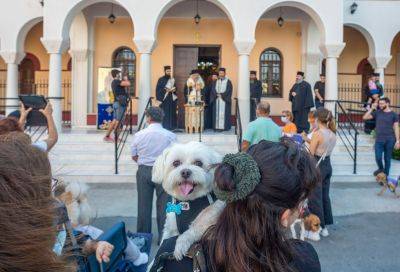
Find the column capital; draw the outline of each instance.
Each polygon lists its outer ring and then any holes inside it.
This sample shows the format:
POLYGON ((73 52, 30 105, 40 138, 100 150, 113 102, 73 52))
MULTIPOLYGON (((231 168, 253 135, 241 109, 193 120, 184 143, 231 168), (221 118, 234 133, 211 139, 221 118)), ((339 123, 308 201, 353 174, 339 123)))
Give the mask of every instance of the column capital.
POLYGON ((1 51, 0 54, 3 59, 5 63, 10 64, 19 64, 25 56, 25 54, 24 52, 6 51, 1 51))
POLYGON ((46 49, 48 54, 55 54, 59 53, 60 54, 64 52, 69 46, 69 41, 68 41, 61 39, 47 39, 43 37, 40 39, 43 45, 46 49))
POLYGON ((85 61, 87 59, 89 52, 89 50, 85 49, 81 49, 79 50, 69 50, 68 52, 72 58, 77 60, 78 61, 85 61))
POLYGON ((343 50, 346 44, 344 43, 338 43, 336 44, 324 44, 320 46, 320 49, 323 54, 324 57, 327 58, 338 58, 343 50))
POLYGON ((156 45, 156 41, 154 39, 138 38, 134 38, 133 41, 135 44, 137 48, 139 53, 143 54, 151 54, 156 45))
POLYGON ((376 69, 382 68, 386 68, 386 67, 392 58, 392 56, 371 56, 373 57, 369 57, 368 60, 372 66, 376 69))
POLYGON ((303 54, 305 59, 306 63, 310 64, 314 64, 316 65, 320 63, 322 58, 321 54, 319 53, 308 52, 303 54))
POLYGON ((255 44, 255 40, 234 40, 234 44, 237 50, 239 55, 250 55, 251 52, 255 44))

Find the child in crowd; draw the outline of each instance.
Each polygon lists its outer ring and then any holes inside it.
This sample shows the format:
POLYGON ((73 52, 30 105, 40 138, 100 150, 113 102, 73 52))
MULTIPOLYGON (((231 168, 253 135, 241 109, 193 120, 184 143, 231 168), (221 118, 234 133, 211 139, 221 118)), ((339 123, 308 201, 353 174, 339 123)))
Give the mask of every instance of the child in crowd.
POLYGON ((318 129, 315 116, 315 111, 310 111, 308 115, 308 121, 310 125, 310 130, 308 134, 307 135, 304 131, 302 134, 302 137, 306 144, 308 145, 311 143, 311 139, 314 132, 318 129))
POLYGON ((293 122, 293 115, 291 111, 285 110, 286 111, 282 111, 281 121, 285 124, 282 128, 283 135, 290 137, 297 133, 297 128, 295 124, 293 122))

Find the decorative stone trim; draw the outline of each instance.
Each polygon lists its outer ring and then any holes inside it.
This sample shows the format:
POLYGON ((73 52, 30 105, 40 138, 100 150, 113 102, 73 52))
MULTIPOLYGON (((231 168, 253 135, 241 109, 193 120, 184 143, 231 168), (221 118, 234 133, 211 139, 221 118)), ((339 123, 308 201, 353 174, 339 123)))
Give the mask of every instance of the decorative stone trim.
POLYGON ((5 51, 1 51, 0 54, 4 61, 8 64, 19 64, 25 56, 25 53, 23 52, 5 51))
POLYGON ((49 54, 55 54, 59 53, 60 54, 64 52, 69 46, 69 41, 68 41, 61 39, 51 39, 41 38, 41 41, 44 46, 49 54))
POLYGON ((252 41, 246 40, 234 40, 234 44, 237 50, 239 55, 250 55, 251 52, 255 44, 255 40, 250 40, 252 41))
POLYGON ((156 41, 153 39, 134 38, 133 41, 135 44, 140 54, 151 54, 156 45, 156 41))
POLYGON ((323 54, 325 58, 339 58, 340 55, 344 48, 346 44, 344 43, 339 43, 337 44, 325 44, 320 46, 320 49, 323 54))
POLYGON ((77 61, 82 61, 80 62, 86 61, 89 53, 87 49, 83 49, 81 50, 69 50, 68 53, 69 53, 71 57, 77 61))
POLYGON ((369 57, 368 60, 375 69, 383 68, 387 68, 386 67, 392 58, 392 56, 372 56, 374 57, 369 57))

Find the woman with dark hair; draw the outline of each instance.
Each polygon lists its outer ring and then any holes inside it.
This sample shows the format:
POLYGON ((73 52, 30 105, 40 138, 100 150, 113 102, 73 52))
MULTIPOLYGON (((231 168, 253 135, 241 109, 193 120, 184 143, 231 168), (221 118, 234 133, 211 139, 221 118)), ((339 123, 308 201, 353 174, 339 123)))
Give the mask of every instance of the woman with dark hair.
MULTIPOLYGON (((69 271, 76 271, 75 264, 68 264, 61 258, 52 251, 56 241, 57 231, 55 224, 56 218, 54 200, 51 195, 51 168, 46 153, 32 146, 29 136, 21 132, 11 132, 0 136, 0 271, 60 272, 69 271)), ((89 250, 96 253, 98 259, 108 261, 111 254, 112 248, 104 242, 91 243, 89 250)))
POLYGON ((331 112, 323 107, 319 107, 315 112, 315 118, 317 121, 317 130, 313 133, 309 147, 311 155, 313 155, 318 162, 318 166, 320 170, 322 183, 318 185, 311 195, 309 203, 310 212, 316 215, 320 218, 322 230, 321 235, 325 237, 329 235, 328 228, 325 226, 333 224, 333 220, 330 196, 329 198, 330 181, 332 174, 332 167, 330 159, 330 156, 336 144, 336 125, 331 112))
MULTIPOLYGON (((304 211, 307 197, 319 181, 319 174, 315 165, 315 161, 308 152, 289 139, 284 139, 278 143, 263 141, 251 147, 247 153, 227 154, 215 172, 215 193, 218 198, 226 202, 226 207, 222 212, 215 225, 209 228, 198 245, 191 248, 189 254, 193 259, 186 257, 180 262, 168 259, 161 262, 162 269, 156 271, 191 271, 226 272, 262 272, 305 271, 309 272, 320 271, 320 266, 318 256, 313 247, 304 241, 289 239, 287 235, 287 229, 304 211), (199 249, 193 252, 194 248, 199 249)), ((166 242, 173 246, 176 238, 166 242)))

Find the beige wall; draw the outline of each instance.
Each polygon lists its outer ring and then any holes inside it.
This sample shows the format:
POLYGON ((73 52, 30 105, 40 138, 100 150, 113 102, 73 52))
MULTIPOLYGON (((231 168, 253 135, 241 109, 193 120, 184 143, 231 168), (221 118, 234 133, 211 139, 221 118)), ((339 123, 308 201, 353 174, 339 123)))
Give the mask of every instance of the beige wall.
POLYGON ((256 43, 250 56, 250 70, 256 70, 259 77, 260 72, 259 69, 259 59, 262 52, 265 48, 273 47, 277 49, 282 53, 283 63, 283 98, 265 98, 271 105, 271 111, 273 115, 280 115, 282 110, 291 110, 291 105, 288 100, 289 91, 294 83, 297 70, 301 70, 301 23, 287 21, 282 28, 278 26, 275 21, 267 20, 260 20, 256 28, 256 43))
MULTIPOLYGON (((365 58, 369 58, 369 51, 368 44, 366 40, 362 34, 357 30, 353 28, 345 26, 344 29, 344 41, 346 45, 339 59, 338 64, 338 71, 339 75, 338 77, 339 83, 360 84, 362 80, 362 76, 357 74, 357 68, 359 63, 365 58)), ((400 34, 395 39, 392 44, 392 53, 391 51, 392 58, 385 70, 385 84, 396 84, 396 56, 400 49, 399 45, 400 43, 400 34)))
MULTIPOLYGON (((109 23, 108 18, 96 18, 94 28, 94 55, 93 88, 93 94, 94 102, 93 100, 94 109, 97 109, 97 104, 98 68, 103 67, 111 67, 113 54, 115 50, 122 46, 130 47, 135 53, 137 57, 136 67, 137 67, 136 71, 139 72, 139 56, 133 42, 133 25, 131 20, 127 18, 117 18, 114 24, 109 23)), ((136 86, 138 86, 138 74, 136 77, 136 86)), ((138 96, 139 91, 135 92, 138 96)))
MULTIPOLYGON (((160 23, 158 30, 158 36, 157 45, 152 54, 152 95, 155 95, 155 88, 157 80, 163 73, 163 65, 173 65, 173 45, 221 45, 221 66, 226 67, 228 76, 234 85, 234 97, 237 92, 237 80, 238 58, 237 51, 233 43, 233 31, 229 19, 202 19, 201 23, 196 26, 191 19, 177 19, 165 18, 160 23)), ((259 71, 259 57, 264 48, 275 47, 282 51, 284 63, 283 83, 284 91, 284 98, 269 99, 273 106, 283 102, 289 108, 287 97, 296 72, 301 66, 301 45, 300 22, 287 22, 283 28, 277 27, 274 21, 261 20, 257 27, 256 34, 257 41, 250 57, 250 68, 259 71)), ((97 68, 102 67, 110 67, 112 63, 112 56, 114 51, 121 46, 129 46, 136 54, 137 51, 132 40, 133 26, 130 19, 121 18, 111 25, 106 18, 96 18, 95 25, 94 76, 93 80, 95 97, 97 92, 97 68)), ((137 53, 137 75, 136 85, 138 88, 139 68, 139 57, 137 53)), ((137 89, 137 96, 141 91, 137 89)), ((277 110, 276 114, 281 114, 277 110)))

